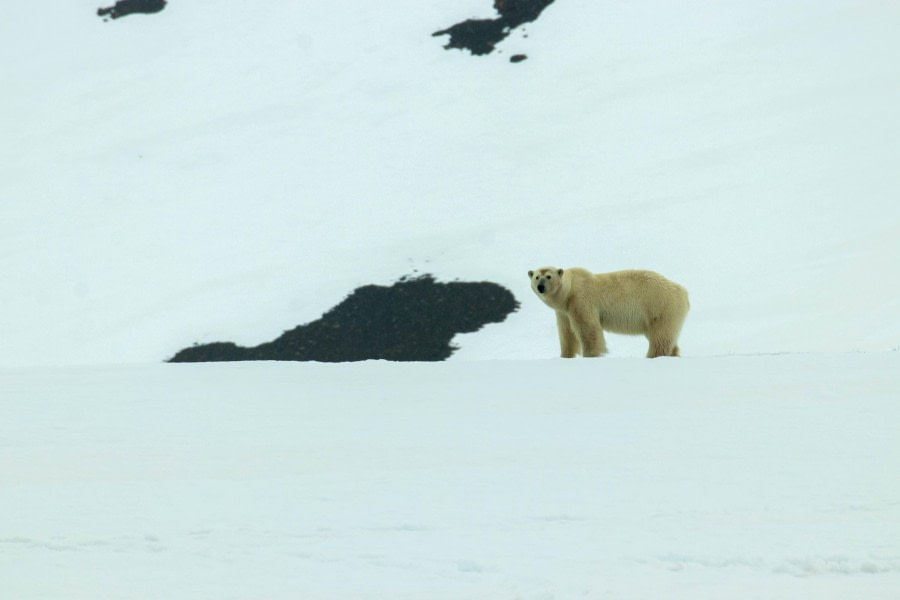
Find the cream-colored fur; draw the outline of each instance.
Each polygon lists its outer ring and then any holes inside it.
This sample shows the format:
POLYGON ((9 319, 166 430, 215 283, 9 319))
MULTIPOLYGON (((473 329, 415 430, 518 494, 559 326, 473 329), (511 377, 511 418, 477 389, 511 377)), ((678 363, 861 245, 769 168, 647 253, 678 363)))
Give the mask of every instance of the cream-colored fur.
POLYGON ((581 268, 560 269, 553 267, 544 267, 529 272, 532 289, 541 300, 556 312, 562 358, 571 358, 579 354, 588 357, 600 356, 607 353, 604 330, 616 333, 646 336, 649 342, 648 358, 663 356, 679 356, 678 338, 689 308, 688 294, 685 288, 652 271, 632 270, 595 274, 581 268))

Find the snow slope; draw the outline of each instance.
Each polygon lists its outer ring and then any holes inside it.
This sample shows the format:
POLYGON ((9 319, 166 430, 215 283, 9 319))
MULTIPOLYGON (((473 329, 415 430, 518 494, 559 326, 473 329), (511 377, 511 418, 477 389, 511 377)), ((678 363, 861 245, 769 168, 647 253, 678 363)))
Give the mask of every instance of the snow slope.
POLYGON ((104 23, 94 15, 97 2, 48 0, 39 7, 12 2, 0 22, 0 274, 0 598, 341 599, 355 598, 900 599, 899 402, 900 114, 899 5, 890 2, 558 0, 532 25, 501 43, 502 53, 480 58, 442 50, 430 33, 469 17, 491 17, 490 1, 277 4, 172 0, 163 12, 104 23), (523 307, 504 322, 456 339, 461 349, 446 363, 164 365, 159 362, 194 342, 225 340, 252 346, 320 316, 358 285, 389 282, 416 271, 447 280, 492 280, 513 290, 523 307), (644 361, 645 341, 609 335, 611 359, 557 361, 553 317, 528 291, 526 270, 549 263, 602 270, 652 268, 687 286, 693 301, 677 360, 644 361))
POLYGON ((794 598, 896 600, 900 591, 900 460, 897 444, 899 352, 888 353, 591 361, 454 361, 447 363, 257 363, 0 370, 0 482, 0 584, 7 598, 331 599, 588 598, 790 599, 794 598))
MULTIPOLYGON (((511 288, 523 301, 523 310, 508 321, 462 339, 459 359, 550 357, 554 354, 552 318, 529 295, 524 272, 538 264, 583 265, 599 271, 636 267, 655 269, 688 286, 694 303, 681 348, 691 355, 776 351, 887 350, 900 345, 897 315, 900 168, 900 75, 895 64, 900 9, 892 2, 679 2, 558 0, 530 27, 501 44, 504 53, 481 58, 444 50, 431 32, 472 16, 491 16, 490 1, 289 4, 270 10, 236 0, 209 5, 181 0, 154 16, 136 15, 105 24, 92 13, 96 3, 50 0, 41 6, 51 18, 36 19, 27 3, 11 4, 0 27, 0 50, 11 57, 2 67, 0 171, 0 267, 7 289, 0 318, 0 365, 80 364, 159 361, 191 343, 227 340, 252 346, 319 316, 361 283, 388 283, 416 270, 445 279, 492 280, 511 288), (513 66, 506 58, 519 51, 530 60, 513 66)), ((640 357, 644 343, 613 339, 613 353, 640 357)))

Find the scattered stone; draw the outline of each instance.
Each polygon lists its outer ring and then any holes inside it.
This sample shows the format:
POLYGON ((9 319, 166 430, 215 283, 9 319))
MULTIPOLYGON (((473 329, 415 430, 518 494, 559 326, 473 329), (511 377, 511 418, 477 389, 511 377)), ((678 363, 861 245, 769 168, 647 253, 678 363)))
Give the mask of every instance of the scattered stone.
POLYGON ((512 293, 500 285, 489 282, 461 282, 439 283, 430 275, 411 278, 404 278, 390 286, 368 285, 357 289, 319 319, 286 332, 275 340, 253 347, 242 347, 230 342, 219 342, 194 346, 180 351, 168 362, 199 362, 265 360, 343 362, 377 359, 396 361, 441 361, 449 357, 456 348, 451 345, 452 338, 458 333, 475 332, 486 324, 500 322, 520 306, 512 293))

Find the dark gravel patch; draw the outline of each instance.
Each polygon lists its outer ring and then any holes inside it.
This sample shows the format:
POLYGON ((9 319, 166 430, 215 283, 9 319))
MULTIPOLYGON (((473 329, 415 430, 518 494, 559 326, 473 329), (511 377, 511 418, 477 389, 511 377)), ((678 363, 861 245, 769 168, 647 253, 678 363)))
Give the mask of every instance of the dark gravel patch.
POLYGON ((149 14, 161 12, 167 4, 166 0, 118 0, 113 6, 98 8, 97 12, 98 16, 114 19, 126 16, 130 14, 139 13, 149 14))
POLYGON ((230 342, 220 342, 195 346, 179 351, 169 362, 203 362, 261 360, 345 362, 378 359, 397 361, 441 361, 449 357, 456 348, 451 345, 452 338, 458 333, 475 332, 488 323, 501 322, 520 305, 509 290, 492 282, 460 282, 438 283, 430 274, 414 278, 404 278, 390 286, 370 285, 360 287, 319 319, 286 332, 275 340, 253 347, 242 347, 230 342))
POLYGON ((467 49, 474 55, 483 55, 491 53, 499 42, 506 38, 514 28, 537 19, 545 8, 555 0, 494 0, 494 7, 500 17, 493 19, 470 19, 456 24, 446 29, 435 32, 433 36, 449 35, 451 40, 443 47, 447 49, 467 49))

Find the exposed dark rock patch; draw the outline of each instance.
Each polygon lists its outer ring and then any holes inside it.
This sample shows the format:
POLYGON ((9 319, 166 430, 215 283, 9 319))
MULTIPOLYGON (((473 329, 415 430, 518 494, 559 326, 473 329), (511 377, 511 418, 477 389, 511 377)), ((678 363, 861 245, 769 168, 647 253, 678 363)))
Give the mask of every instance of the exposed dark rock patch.
POLYGON ((141 13, 150 14, 159 12, 163 10, 167 4, 166 0, 118 0, 112 7, 98 8, 97 12, 98 16, 115 19, 136 13, 141 13))
POLYGON ((536 20, 544 9, 551 4, 554 0, 494 0, 494 7, 504 20, 508 22, 511 28, 536 20))
POLYGON ((474 55, 483 55, 491 53, 495 49, 495 45, 507 37, 509 31, 501 18, 496 20, 468 20, 457 24, 446 30, 435 32, 433 36, 449 34, 451 39, 443 48, 450 49, 467 49, 474 55))
POLYGON ((275 340, 253 347, 242 347, 230 342, 220 342, 190 347, 177 353, 169 362, 195 362, 267 360, 341 362, 381 359, 396 361, 441 361, 449 357, 455 349, 450 343, 454 335, 476 331, 486 324, 502 321, 520 305, 509 290, 492 282, 462 282, 438 283, 430 274, 415 278, 404 278, 390 286, 369 285, 360 287, 319 319, 286 332, 275 340))
POLYGON ((433 36, 450 35, 450 40, 444 47, 448 49, 467 49, 474 55, 483 55, 491 53, 499 42, 506 38, 513 29, 525 23, 535 21, 544 9, 555 0, 494 0, 494 8, 500 16, 494 19, 469 19, 443 30, 435 32, 433 36))
POLYGON ((527 59, 527 55, 523 54, 517 54, 510 57, 510 62, 514 63, 518 63, 523 61, 527 59))

